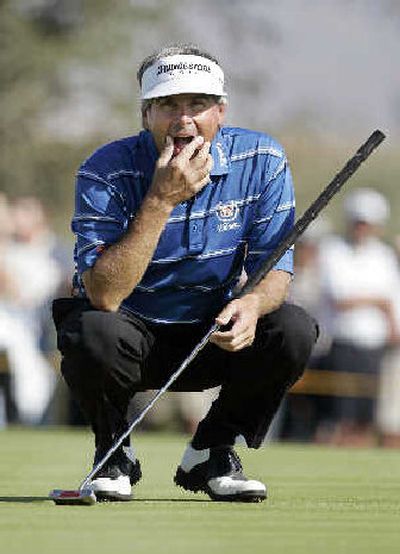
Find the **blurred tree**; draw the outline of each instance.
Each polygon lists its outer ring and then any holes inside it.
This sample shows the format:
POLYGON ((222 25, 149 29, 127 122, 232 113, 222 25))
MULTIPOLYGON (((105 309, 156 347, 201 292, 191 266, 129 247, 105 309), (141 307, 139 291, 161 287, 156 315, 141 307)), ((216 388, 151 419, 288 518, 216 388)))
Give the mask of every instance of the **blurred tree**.
MULTIPOLYGON (((106 2, 97 2, 96 10, 89 9, 88 21, 84 34, 80 25, 83 19, 82 2, 74 0, 70 2, 59 0, 55 2, 43 0, 34 2, 0 2, 0 114, 0 138, 2 145, 0 160, 0 189, 13 196, 28 192, 37 194, 55 215, 63 229, 72 209, 73 197, 71 193, 74 173, 82 160, 98 144, 110 138, 105 135, 109 129, 105 127, 103 132, 84 133, 80 136, 66 137, 62 127, 67 124, 71 113, 56 123, 59 127, 48 132, 47 123, 52 114, 52 108, 68 101, 74 102, 74 90, 69 81, 70 66, 90 66, 98 64, 98 48, 99 22, 94 24, 94 12, 102 19, 106 2)), ((120 109, 126 114, 131 107, 118 105, 116 111, 120 109)), ((102 62, 106 68, 110 59, 102 53, 102 62)), ((95 91, 99 88, 96 81, 88 83, 95 91)), ((113 120, 111 111, 102 115, 113 120)), ((105 82, 104 74, 100 74, 98 80, 105 82)), ((109 48, 108 55, 112 55, 113 48, 109 48)))
MULTIPOLYGON (((2 154, 0 160, 0 178, 1 188, 13 195, 30 191, 36 191, 50 203, 55 200, 59 200, 59 192, 56 191, 54 175, 49 178, 40 171, 38 175, 38 166, 47 166, 48 155, 54 160, 54 144, 50 145, 38 132, 38 114, 49 98, 55 71, 62 59, 60 45, 57 41, 65 42, 69 40, 38 36, 36 30, 29 21, 17 17, 7 4, 0 7, 0 33, 1 37, 0 62, 0 72, 2 76, 0 91, 0 109, 2 115, 0 121, 0 137, 2 144, 2 154)), ((59 161, 63 165, 65 153, 60 152, 59 161)))
POLYGON ((34 22, 44 34, 55 34, 68 32, 83 21, 83 0, 18 0, 14 6, 17 12, 34 22))
MULTIPOLYGON (((0 189, 11 195, 30 192, 38 195, 57 216, 58 228, 66 231, 72 210, 74 174, 79 164, 96 146, 120 136, 136 132, 141 124, 135 94, 135 70, 141 59, 159 46, 176 41, 194 41, 217 54, 226 69, 230 104, 228 122, 271 132, 286 146, 297 186, 299 213, 358 145, 353 142, 365 132, 355 128, 351 138, 342 131, 336 136, 319 123, 319 114, 312 91, 298 104, 272 121, 268 118, 279 111, 279 103, 269 112, 271 101, 277 98, 273 88, 277 86, 274 64, 281 58, 287 60, 291 50, 284 50, 288 42, 283 21, 271 18, 272 4, 267 11, 262 0, 252 0, 252 10, 243 0, 205 0, 201 3, 190 0, 132 0, 121 2, 102 0, 0 0, 0 138, 2 145, 0 160, 0 189)), ((372 185, 386 193, 393 207, 392 231, 396 231, 400 208, 397 187, 397 153, 395 138, 387 141, 372 162, 355 177, 354 184, 372 185)), ((283 83, 283 91, 294 91, 297 80, 304 84, 310 77, 303 78, 302 73, 307 66, 304 59, 289 84, 283 83)), ((377 11, 380 18, 400 13, 394 0, 385 0, 377 11)), ((342 102, 346 104, 346 87, 337 87, 334 97, 342 93, 342 102)), ((323 103, 323 117, 328 118, 329 108, 323 103)), ((281 4, 290 11, 291 1, 285 0, 281 4)), ((340 210, 340 202, 335 202, 331 210, 340 210)), ((322 5, 319 26, 324 24, 322 5)), ((302 19, 297 26, 302 30, 306 22, 302 19)), ((338 11, 345 0, 338 2, 338 11)), ((399 99, 393 95, 393 104, 399 99)))
POLYGON ((141 2, 113 3, 111 12, 108 0, 20 0, 0 2, 0 138, 2 145, 0 160, 0 189, 13 196, 29 192, 39 196, 54 215, 59 228, 66 230, 72 209, 73 199, 72 189, 75 171, 84 158, 97 146, 116 137, 134 132, 140 125, 139 111, 134 98, 135 69, 134 64, 135 40, 138 36, 147 53, 154 48, 150 31, 154 31, 153 22, 168 21, 169 2, 154 1, 148 5, 141 2))

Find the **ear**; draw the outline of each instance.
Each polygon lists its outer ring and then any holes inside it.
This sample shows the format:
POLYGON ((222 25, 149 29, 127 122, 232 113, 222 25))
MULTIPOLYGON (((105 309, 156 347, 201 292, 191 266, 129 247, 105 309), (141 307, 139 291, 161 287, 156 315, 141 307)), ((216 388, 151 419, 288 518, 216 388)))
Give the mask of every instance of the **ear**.
POLYGON ((142 125, 145 130, 150 130, 149 127, 150 127, 149 122, 149 111, 151 110, 152 106, 152 101, 146 100, 147 101, 143 101, 141 108, 142 118, 142 125))
POLYGON ((142 123, 143 129, 148 130, 148 122, 147 115, 148 109, 144 109, 146 110, 142 110, 142 123))
POLYGON ((227 105, 225 104, 220 103, 219 105, 218 103, 218 125, 220 128, 223 124, 225 120, 226 111, 227 109, 227 105))

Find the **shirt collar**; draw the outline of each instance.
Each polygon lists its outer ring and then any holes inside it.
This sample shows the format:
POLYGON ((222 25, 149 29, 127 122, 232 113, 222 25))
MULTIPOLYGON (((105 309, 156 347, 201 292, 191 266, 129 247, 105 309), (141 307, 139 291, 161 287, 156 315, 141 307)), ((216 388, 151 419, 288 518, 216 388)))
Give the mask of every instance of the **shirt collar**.
MULTIPOLYGON (((221 131, 219 129, 211 144, 210 152, 213 159, 213 166, 210 173, 213 176, 223 175, 229 173, 230 169, 230 160, 226 140, 221 131)), ((153 171, 157 160, 159 156, 152 134, 146 130, 141 131, 140 136, 144 143, 146 150, 147 157, 146 164, 148 170, 153 171)))
POLYGON ((223 175, 229 173, 230 169, 230 160, 226 140, 221 131, 219 130, 211 143, 211 147, 210 151, 213 159, 213 166, 210 173, 212 176, 223 175))

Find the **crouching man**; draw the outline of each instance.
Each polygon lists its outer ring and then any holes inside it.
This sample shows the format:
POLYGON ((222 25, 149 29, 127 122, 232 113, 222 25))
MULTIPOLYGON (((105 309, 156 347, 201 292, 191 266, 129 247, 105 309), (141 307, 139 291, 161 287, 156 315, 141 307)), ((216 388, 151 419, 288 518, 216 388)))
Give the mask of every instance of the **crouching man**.
MULTIPOLYGON (((82 164, 77 177, 75 216, 71 225, 76 236, 75 298, 55 300, 54 314, 65 379, 91 425, 95 438, 95 463, 103 457, 118 436, 127 429, 126 413, 130 400, 137 391, 161 388, 214 322, 227 327, 215 333, 207 345, 174 384, 172 390, 199 391, 221 384, 221 391, 186 448, 175 476, 175 483, 189 491, 205 491, 213 500, 258 501, 266 498, 266 486, 259 481, 246 478, 233 445, 240 434, 250 448, 259 448, 287 389, 301 376, 318 333, 316 324, 301 308, 284 303, 293 269, 292 250, 287 251, 271 272, 249 293, 239 299, 229 300, 242 275, 254 273, 290 230, 294 221, 294 195, 290 172, 282 147, 267 134, 223 125, 227 105, 223 71, 214 57, 190 45, 164 48, 143 61, 138 73, 144 128, 138 135, 118 140, 100 148, 82 164)), ((130 500, 133 486, 141 477, 140 466, 128 439, 92 479, 91 486, 99 499, 130 500)))

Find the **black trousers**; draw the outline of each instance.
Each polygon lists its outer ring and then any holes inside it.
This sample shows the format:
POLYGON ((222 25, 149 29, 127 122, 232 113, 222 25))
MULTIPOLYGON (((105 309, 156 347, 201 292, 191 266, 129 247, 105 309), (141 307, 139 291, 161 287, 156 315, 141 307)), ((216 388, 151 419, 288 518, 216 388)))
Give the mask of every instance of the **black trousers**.
MULTIPOLYGON (((127 428, 126 414, 130 400, 137 391, 160 388, 204 335, 212 323, 158 325, 145 322, 125 311, 109 312, 95 310, 86 299, 67 298, 55 300, 53 304, 53 317, 57 330, 58 346, 62 354, 61 370, 66 381, 92 427, 95 434, 97 451, 108 449, 117 436, 127 428)), ((286 304, 259 320, 254 345, 235 353, 227 352, 209 342, 172 386, 170 390, 187 391, 200 391, 221 384, 221 391, 205 418, 199 425, 193 440, 194 447, 201 448, 233 443, 237 435, 243 435, 249 447, 258 448, 262 442, 274 415, 287 389, 302 375, 318 333, 316 322, 299 306, 286 304)))

